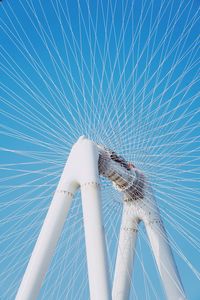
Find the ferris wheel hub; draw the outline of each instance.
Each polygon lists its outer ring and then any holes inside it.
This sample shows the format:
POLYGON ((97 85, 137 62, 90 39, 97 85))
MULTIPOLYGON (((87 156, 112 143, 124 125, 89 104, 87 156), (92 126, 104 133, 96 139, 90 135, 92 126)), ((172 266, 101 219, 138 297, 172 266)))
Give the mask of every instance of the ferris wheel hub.
POLYGON ((138 199, 142 199, 144 197, 145 183, 145 177, 143 173, 131 163, 127 161, 121 156, 120 156, 115 152, 102 146, 98 146, 99 152, 99 160, 98 162, 99 174, 111 180, 115 188, 119 191, 124 193, 124 200, 129 201, 138 199))

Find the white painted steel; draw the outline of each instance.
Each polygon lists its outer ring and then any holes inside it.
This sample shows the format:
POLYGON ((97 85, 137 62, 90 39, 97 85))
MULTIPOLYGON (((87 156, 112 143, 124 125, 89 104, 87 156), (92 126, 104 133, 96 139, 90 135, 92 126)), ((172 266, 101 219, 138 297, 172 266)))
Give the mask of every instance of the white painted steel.
POLYGON ((185 294, 179 275, 168 240, 166 232, 163 225, 157 205, 153 196, 152 190, 148 188, 146 182, 145 189, 144 198, 131 201, 131 197, 128 202, 124 202, 124 208, 119 242, 118 249, 112 295, 113 295, 113 300, 127 300, 128 298, 130 287, 130 277, 132 276, 133 258, 135 249, 136 232, 130 230, 126 232, 124 229, 127 221, 129 228, 137 228, 136 224, 140 221, 144 222, 146 229, 155 258, 165 290, 166 296, 168 300, 185 300, 186 298, 185 294))
POLYGON ((108 268, 104 233, 102 221, 100 187, 98 165, 99 153, 95 143, 85 139, 82 143, 81 154, 78 156, 82 159, 79 182, 81 183, 82 206, 83 210, 83 216, 85 233, 86 251, 87 257, 88 273, 90 293, 90 299, 95 300, 100 300, 104 299, 107 300, 111 299, 111 290, 109 284, 108 268))
POLYGON ((133 263, 135 247, 137 235, 138 219, 133 220, 133 218, 129 207, 126 203, 124 204, 122 220, 120 232, 117 257, 115 270, 113 286, 112 299, 121 300, 128 299, 129 297, 130 288, 132 277, 133 263))
POLYGON ((151 201, 147 201, 147 205, 144 208, 144 212, 146 212, 144 219, 146 229, 149 239, 154 255, 160 275, 165 291, 167 299, 172 300, 185 300, 186 298, 185 294, 177 268, 165 229, 159 214, 158 208, 156 207, 156 203, 152 198, 151 201), (147 214, 151 211, 151 215, 147 214))
POLYGON ((68 174, 70 174, 70 168, 68 164, 66 164, 58 185, 44 222, 27 267, 16 297, 16 300, 32 300, 37 299, 38 294, 40 290, 41 286, 55 250, 56 245, 59 238, 67 215, 71 202, 73 195, 78 186, 70 180, 66 182, 66 178, 69 178, 68 174))
POLYGON ((101 218, 101 202, 99 187, 94 184, 90 186, 85 186, 81 188, 82 199, 83 215, 85 234, 86 249, 88 269, 88 273, 90 292, 90 299, 99 300, 103 299, 107 300, 111 299, 111 292, 109 284, 108 271, 107 264, 106 249, 104 235, 101 218))
POLYGON ((83 136, 73 146, 58 185, 31 257, 15 300, 36 300, 59 238, 70 206, 73 195, 80 186, 81 188, 83 214, 89 282, 90 294, 91 300, 107 300, 111 299, 111 293, 109 285, 108 268, 104 232, 101 213, 101 200, 100 193, 99 172, 104 176, 112 180, 117 188, 123 192, 125 198, 115 271, 112 295, 112 300, 127 300, 129 295, 133 264, 133 258, 136 244, 137 228, 139 221, 145 222, 146 229, 157 264, 165 289, 168 300, 181 300, 186 299, 165 230, 163 226, 157 206, 143 174, 137 169, 115 154, 97 145, 83 136), (113 160, 111 154, 115 157, 113 160))
POLYGON ((104 236, 101 213, 99 184, 98 163, 99 153, 95 144, 82 136, 73 147, 71 151, 57 188, 32 254, 16 297, 16 300, 36 300, 52 257, 69 209, 73 195, 79 186, 81 186, 83 202, 83 210, 85 231, 86 241, 86 245, 90 292, 92 300, 102 300, 102 295, 105 300, 111 299, 111 292, 109 286, 108 269, 106 255, 106 250, 104 236))

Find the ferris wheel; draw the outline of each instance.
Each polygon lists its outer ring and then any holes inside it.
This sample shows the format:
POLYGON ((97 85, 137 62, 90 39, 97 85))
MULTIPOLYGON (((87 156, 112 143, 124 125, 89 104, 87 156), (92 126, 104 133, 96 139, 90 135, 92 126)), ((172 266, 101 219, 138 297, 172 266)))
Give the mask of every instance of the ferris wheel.
POLYGON ((35 1, 19 0, 14 2, 1 1, 0 6, 0 151, 0 228, 1 232, 0 251, 0 299, 5 300, 47 299, 58 300, 134 299, 139 300, 181 299, 196 300, 200 296, 199 240, 200 192, 199 152, 200 147, 199 130, 199 1, 160 1, 80 0, 72 1, 65 0, 35 1))

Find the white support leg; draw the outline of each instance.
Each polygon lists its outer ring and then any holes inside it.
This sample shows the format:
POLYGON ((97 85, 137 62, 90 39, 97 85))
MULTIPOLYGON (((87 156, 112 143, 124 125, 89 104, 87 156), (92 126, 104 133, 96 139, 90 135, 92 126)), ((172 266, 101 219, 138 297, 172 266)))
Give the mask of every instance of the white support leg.
POLYGON ((90 295, 90 300, 107 300, 111 299, 111 293, 109 283, 107 257, 101 210, 101 201, 99 179, 98 163, 99 153, 95 144, 87 139, 82 141, 81 166, 81 172, 79 180, 81 187, 82 202, 85 236, 87 260, 90 295))
POLYGON ((82 202, 83 211, 83 215, 85 234, 86 250, 87 258, 88 274, 90 293, 90 300, 107 300, 111 299, 109 281, 107 261, 106 250, 104 235, 103 227, 102 222, 100 196, 100 189, 97 183, 90 183, 81 186, 82 202))
POLYGON ((21 283, 16 296, 16 300, 36 300, 53 255, 65 221, 68 211, 70 207, 74 192, 78 189, 78 183, 74 180, 73 167, 73 147, 60 179, 59 183, 48 211, 41 230, 30 259, 21 283))
POLYGON ((39 292, 44 278, 51 260, 58 240, 60 236, 63 225, 65 221, 66 217, 72 198, 72 194, 68 192, 57 191, 53 199, 49 209, 40 233, 26 270, 15 300, 36 300, 39 292))
POLYGON ((173 256, 168 240, 166 233, 161 221, 157 220, 152 224, 147 224, 146 229, 151 245, 155 258, 157 265, 166 293, 167 299, 172 300, 182 300, 186 299, 181 282, 173 256))
POLYGON ((117 256, 115 270, 114 280, 113 284, 112 297, 113 300, 127 300, 129 297, 131 281, 132 277, 133 263, 135 249, 136 241, 137 236, 138 218, 133 219, 130 209, 128 204, 125 203, 124 206, 121 226, 120 231, 120 235, 119 239, 117 256))
POLYGON ((175 262, 173 256, 169 243, 168 238, 160 217, 158 209, 154 200, 151 198, 148 202, 147 209, 151 215, 147 214, 148 218, 145 218, 145 223, 146 229, 150 242, 155 258, 157 265, 166 293, 167 299, 172 300, 185 300, 186 298, 175 262))

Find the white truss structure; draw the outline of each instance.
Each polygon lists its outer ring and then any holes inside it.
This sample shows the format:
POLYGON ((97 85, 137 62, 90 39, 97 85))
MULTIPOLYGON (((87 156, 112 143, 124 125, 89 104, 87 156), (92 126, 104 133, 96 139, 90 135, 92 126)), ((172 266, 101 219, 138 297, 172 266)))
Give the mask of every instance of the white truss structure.
POLYGON ((132 274, 134 251, 136 242, 138 222, 142 221, 144 222, 149 239, 166 293, 167 299, 172 300, 181 300, 186 299, 176 266, 163 224, 161 220, 158 208, 154 199, 150 188, 144 175, 139 170, 111 151, 101 146, 82 136, 73 146, 63 172, 32 254, 16 297, 16 300, 36 300, 55 249, 56 245, 59 238, 71 204, 74 194, 80 186, 81 191, 85 236, 86 249, 90 295, 90 300, 128 300, 132 274), (123 192, 124 196, 124 203, 122 220, 120 232, 114 280, 112 293, 109 281, 107 257, 101 210, 100 181, 99 179, 100 175, 104 176, 112 180, 116 188, 123 192))

